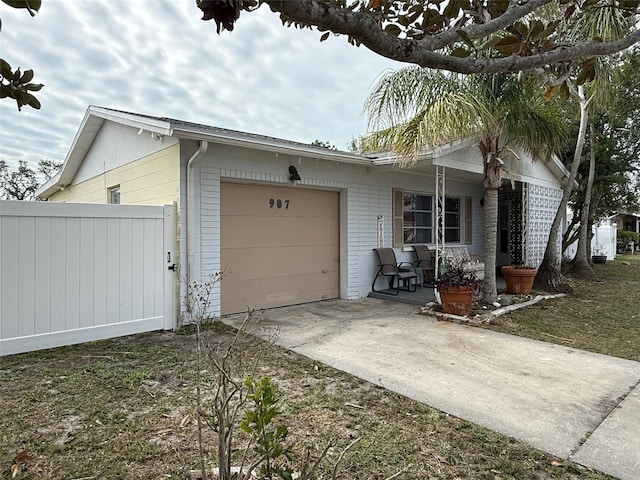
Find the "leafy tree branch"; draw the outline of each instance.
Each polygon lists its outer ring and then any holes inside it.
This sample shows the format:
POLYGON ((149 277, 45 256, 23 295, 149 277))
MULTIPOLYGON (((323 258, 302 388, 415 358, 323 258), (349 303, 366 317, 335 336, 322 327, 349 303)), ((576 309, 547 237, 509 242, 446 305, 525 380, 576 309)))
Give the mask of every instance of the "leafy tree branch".
POLYGON ((466 73, 493 73, 522 71, 570 62, 579 62, 594 56, 608 55, 625 50, 640 40, 640 31, 636 26, 640 4, 638 0, 500 0, 484 2, 461 0, 416 2, 411 0, 356 0, 350 3, 343 0, 197 0, 197 5, 203 12, 203 20, 215 20, 218 32, 222 29, 232 30, 242 11, 252 11, 265 3, 280 16, 284 24, 301 28, 316 28, 324 33, 320 40, 325 40, 331 34, 346 35, 350 44, 361 45, 387 58, 424 67, 466 73), (571 37, 567 32, 576 31, 570 26, 598 15, 604 9, 609 17, 614 10, 619 20, 632 26, 624 35, 616 37, 571 37))
MULTIPOLYGON (((34 76, 34 71, 29 69, 22 72, 19 66, 15 71, 9 62, 0 57, 0 99, 9 98, 15 100, 19 111, 25 104, 35 109, 40 109, 41 105, 39 101, 31 92, 38 92, 43 86, 42 84, 32 83, 34 76)), ((17 9, 26 9, 32 17, 39 11, 41 4, 41 0, 1 0, 4 4, 17 9)))

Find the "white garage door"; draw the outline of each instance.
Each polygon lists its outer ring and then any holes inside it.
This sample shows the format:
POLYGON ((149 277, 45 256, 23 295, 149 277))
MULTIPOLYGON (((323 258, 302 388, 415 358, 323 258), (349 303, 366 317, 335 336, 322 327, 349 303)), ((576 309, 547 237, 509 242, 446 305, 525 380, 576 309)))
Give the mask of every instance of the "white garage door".
POLYGON ((226 314, 246 311, 247 307, 266 308, 339 297, 339 193, 307 189, 221 183, 221 263, 223 278, 221 283, 222 313, 226 314))

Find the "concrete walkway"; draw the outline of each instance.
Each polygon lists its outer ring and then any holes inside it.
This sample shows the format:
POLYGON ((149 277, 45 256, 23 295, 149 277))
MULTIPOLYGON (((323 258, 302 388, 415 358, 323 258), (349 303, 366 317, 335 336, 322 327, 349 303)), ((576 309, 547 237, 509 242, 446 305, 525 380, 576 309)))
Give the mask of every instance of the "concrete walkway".
MULTIPOLYGON (((335 300, 269 310, 261 313, 261 336, 279 329, 279 345, 446 412, 515 438, 564 459, 569 459, 626 480, 640 479, 640 363, 606 356, 472 327, 438 321, 415 313, 416 307, 373 299, 353 301, 335 300)), ((231 325, 239 326, 244 316, 231 316, 222 320, 231 325)))

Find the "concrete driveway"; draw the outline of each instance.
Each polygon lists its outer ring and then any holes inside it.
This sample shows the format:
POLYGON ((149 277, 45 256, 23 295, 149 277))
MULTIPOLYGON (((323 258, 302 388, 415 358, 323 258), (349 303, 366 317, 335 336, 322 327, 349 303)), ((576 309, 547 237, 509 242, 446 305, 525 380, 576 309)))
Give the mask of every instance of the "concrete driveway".
MULTIPOLYGON (((518 439, 561 458, 566 458, 624 479, 640 479, 640 363, 447 322, 416 314, 417 307, 368 298, 354 301, 335 300, 269 310, 258 313, 261 319, 259 335, 267 335, 277 329, 279 345, 446 412, 518 439)), ((243 316, 224 317, 224 322, 237 327, 242 322, 243 316)))

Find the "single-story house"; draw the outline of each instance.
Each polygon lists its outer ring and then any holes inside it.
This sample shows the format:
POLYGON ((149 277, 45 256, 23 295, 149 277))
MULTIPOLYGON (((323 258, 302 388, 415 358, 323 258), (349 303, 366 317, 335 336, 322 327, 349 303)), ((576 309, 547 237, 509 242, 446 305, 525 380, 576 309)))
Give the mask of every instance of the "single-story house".
MULTIPOLYGON (((640 234, 640 213, 628 211, 629 212, 620 212, 608 218, 608 221, 613 225, 615 225, 618 231, 628 231, 640 234)), ((624 251, 629 251, 631 252, 640 251, 640 242, 629 242, 626 246, 622 247, 618 246, 624 251)), ((624 241, 622 241, 623 245, 624 241)))
MULTIPOLYGON (((471 254, 483 256, 483 215, 482 160, 475 141, 467 140, 425 151, 412 169, 399 168, 391 155, 368 156, 324 148, 286 140, 172 119, 91 106, 87 111, 60 172, 37 191, 38 197, 58 202, 145 204, 177 203, 180 295, 184 299, 187 281, 206 281, 212 273, 223 272, 223 278, 211 294, 211 314, 217 316, 246 310, 247 305, 264 308, 335 298, 356 299, 369 295, 377 263, 372 249, 381 246, 394 246, 399 260, 413 260, 413 244, 433 245, 436 233, 435 204, 442 205, 443 239, 446 244, 466 245, 471 254)), ((498 265, 519 261, 537 265, 541 261, 567 173, 559 162, 535 162, 524 154, 508 163, 516 188, 507 180, 500 196, 498 243, 498 265)))
POLYGON ((617 225, 618 230, 622 230, 640 233, 640 213, 634 212, 620 212, 610 217, 609 218, 610 222, 617 225))

